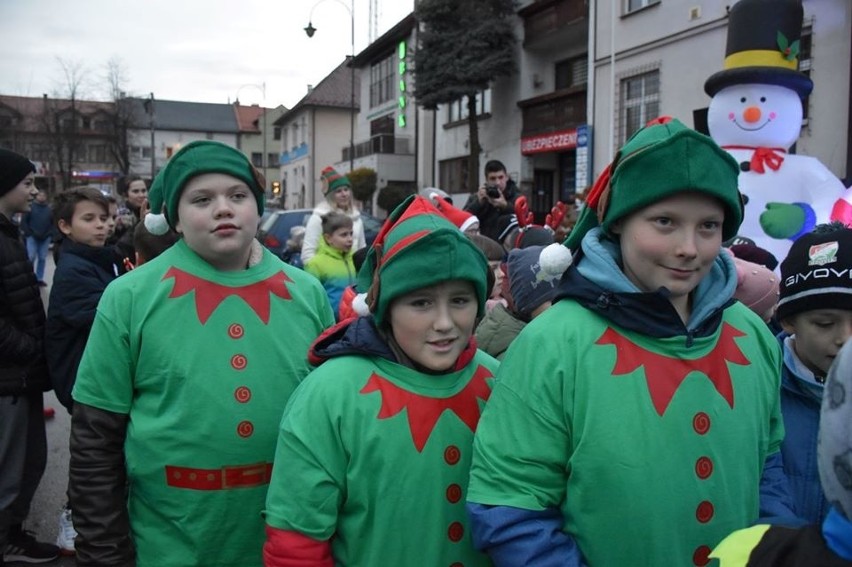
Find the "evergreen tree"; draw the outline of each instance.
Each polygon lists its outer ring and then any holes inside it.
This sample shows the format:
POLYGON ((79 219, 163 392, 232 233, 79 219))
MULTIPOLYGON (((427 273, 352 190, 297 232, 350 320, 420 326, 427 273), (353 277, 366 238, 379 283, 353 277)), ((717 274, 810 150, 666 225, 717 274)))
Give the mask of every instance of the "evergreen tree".
POLYGON ((515 50, 517 41, 513 31, 516 6, 514 0, 418 0, 414 13, 421 27, 418 47, 415 53, 415 98, 424 108, 435 109, 438 105, 466 99, 468 112, 469 144, 468 190, 472 192, 478 188, 480 147, 478 137, 476 95, 487 88, 496 77, 511 75, 515 68, 515 50))

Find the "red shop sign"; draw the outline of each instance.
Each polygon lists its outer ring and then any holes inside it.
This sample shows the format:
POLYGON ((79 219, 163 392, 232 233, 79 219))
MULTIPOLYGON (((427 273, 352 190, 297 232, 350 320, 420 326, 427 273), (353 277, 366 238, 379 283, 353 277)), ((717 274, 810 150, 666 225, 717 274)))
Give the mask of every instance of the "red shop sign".
POLYGON ((577 147, 577 129, 569 129, 530 137, 522 138, 521 143, 521 151, 523 155, 528 155, 538 153, 561 151, 573 149, 577 147))

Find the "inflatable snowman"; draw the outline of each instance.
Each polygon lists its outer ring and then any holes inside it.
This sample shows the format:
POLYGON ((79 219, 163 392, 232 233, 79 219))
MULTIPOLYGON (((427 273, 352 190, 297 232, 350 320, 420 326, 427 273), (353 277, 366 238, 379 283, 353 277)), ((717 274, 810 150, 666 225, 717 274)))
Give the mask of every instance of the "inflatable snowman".
POLYGON ((784 259, 793 241, 814 228, 816 224, 837 220, 852 223, 852 208, 849 193, 840 180, 816 158, 788 153, 788 149, 799 139, 803 114, 802 99, 814 88, 811 79, 797 70, 803 11, 801 0, 741 0, 730 9, 724 70, 714 74, 705 82, 705 91, 712 97, 708 113, 708 125, 711 137, 740 163, 739 185, 745 204, 744 221, 739 233, 773 254, 780 261, 784 259))

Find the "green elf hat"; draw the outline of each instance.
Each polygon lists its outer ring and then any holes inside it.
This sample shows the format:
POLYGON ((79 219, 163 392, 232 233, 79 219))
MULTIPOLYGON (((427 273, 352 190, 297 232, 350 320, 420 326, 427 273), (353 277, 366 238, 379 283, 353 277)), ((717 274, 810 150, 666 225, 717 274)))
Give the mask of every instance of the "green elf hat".
POLYGON ((337 191, 346 187, 350 187, 350 182, 347 176, 341 174, 331 167, 327 166, 321 172, 321 180, 325 181, 327 189, 324 193, 325 196, 337 191))
POLYGON ((221 142, 202 140, 190 142, 173 155, 154 180, 148 194, 151 213, 145 216, 145 227, 153 234, 160 235, 166 233, 170 227, 174 230, 177 219, 177 212, 180 196, 187 182, 195 176, 208 173, 220 173, 229 175, 243 181, 255 195, 259 215, 264 211, 264 190, 266 183, 261 173, 254 168, 245 155, 238 150, 221 142))
POLYGON ((804 97, 810 93, 814 84, 808 76, 798 70, 798 60, 803 17, 803 8, 801 0, 740 0, 730 8, 725 59, 722 70, 709 77, 704 86, 706 93, 711 96, 729 86, 744 84, 766 84, 787 87, 804 97))
POLYGON ((478 302, 478 315, 483 315, 488 292, 487 275, 490 268, 483 253, 424 196, 412 195, 396 208, 388 218, 374 241, 358 274, 357 289, 369 291, 356 298, 352 305, 359 315, 372 314, 377 324, 381 325, 393 300, 407 293, 453 279, 469 280, 474 284, 478 302))
POLYGON ((634 134, 616 154, 614 160, 601 174, 590 191, 584 208, 576 225, 562 245, 556 244, 549 246, 541 253, 540 264, 547 275, 564 272, 565 248, 576 253, 585 234, 598 225, 607 233, 615 222, 642 208, 681 192, 694 191, 715 197, 724 205, 723 241, 734 237, 743 219, 743 206, 737 183, 739 169, 736 161, 710 138, 687 127, 680 121, 665 116, 652 121, 634 134))

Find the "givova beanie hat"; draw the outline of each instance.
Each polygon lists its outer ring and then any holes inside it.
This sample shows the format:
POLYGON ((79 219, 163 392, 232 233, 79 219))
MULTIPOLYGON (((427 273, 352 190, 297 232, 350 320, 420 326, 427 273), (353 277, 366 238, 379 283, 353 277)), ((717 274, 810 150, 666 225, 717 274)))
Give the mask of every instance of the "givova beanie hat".
POLYGON ((25 157, 17 153, 10 150, 0 148, 0 197, 15 188, 28 174, 35 172, 35 167, 33 163, 25 157))
POLYGON ((358 275, 357 289, 366 292, 366 304, 378 325, 385 321, 388 308, 393 300, 412 291, 455 279, 467 280, 473 283, 477 296, 479 316, 484 313, 485 302, 488 296, 487 275, 490 270, 485 256, 459 229, 442 215, 429 200, 419 195, 412 195, 396 208, 385 222, 369 250, 358 275))
POLYGON ((836 358, 828 374, 822 401, 817 454, 821 483, 827 500, 848 520, 852 520, 852 341, 847 341, 836 358))
POLYGON ((173 230, 177 221, 177 210, 181 194, 187 182, 198 175, 210 173, 220 173, 232 176, 246 183, 256 198, 258 213, 262 215, 264 208, 264 190, 266 182, 262 174, 254 168, 245 155, 235 148, 216 141, 201 140, 191 142, 175 153, 154 180, 148 194, 151 211, 145 218, 145 225, 151 233, 159 235, 164 234, 170 226, 173 230))
POLYGON ((841 309, 852 310, 852 230, 840 223, 817 225, 813 231, 802 236, 793 243, 787 256, 781 264, 780 297, 777 310, 778 319, 782 320, 801 312, 819 309, 841 309))

